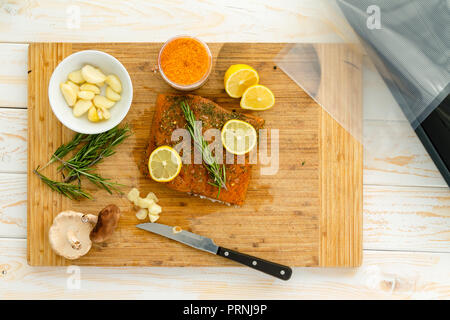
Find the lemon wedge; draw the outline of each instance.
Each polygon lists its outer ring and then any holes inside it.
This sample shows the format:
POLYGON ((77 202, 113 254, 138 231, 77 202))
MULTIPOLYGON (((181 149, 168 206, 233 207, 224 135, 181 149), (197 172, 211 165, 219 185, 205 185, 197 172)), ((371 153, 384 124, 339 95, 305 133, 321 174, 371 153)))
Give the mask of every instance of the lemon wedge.
POLYGON ((174 179, 179 173, 181 169, 182 164, 182 160, 177 151, 169 146, 162 146, 155 149, 150 155, 148 165, 150 174, 153 179, 158 182, 168 182, 174 179))
POLYGON ((249 152, 256 146, 257 140, 257 134, 255 128, 250 124, 244 121, 234 119, 226 122, 222 129, 221 134, 222 143, 226 150, 233 154, 242 155, 249 152))
POLYGON ((266 110, 271 108, 275 103, 275 99, 274 95, 271 90, 266 87, 262 85, 254 85, 246 89, 241 99, 240 104, 241 108, 251 110, 266 110))
POLYGON ((225 74, 224 79, 224 83, 225 89, 229 96, 235 98, 240 98, 244 92, 247 88, 258 83, 259 81, 259 76, 256 70, 250 66, 243 64, 237 64, 229 67, 225 74))

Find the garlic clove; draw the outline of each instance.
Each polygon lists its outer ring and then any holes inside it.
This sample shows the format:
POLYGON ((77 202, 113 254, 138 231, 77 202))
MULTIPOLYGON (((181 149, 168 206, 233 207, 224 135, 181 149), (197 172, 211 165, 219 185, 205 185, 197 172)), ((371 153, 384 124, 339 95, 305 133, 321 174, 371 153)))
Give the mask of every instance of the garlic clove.
POLYGON ((104 74, 98 69, 90 65, 85 65, 81 70, 82 77, 87 81, 87 82, 96 84, 99 83, 104 82, 106 78, 104 74))
POLYGON ((149 214, 149 218, 151 223, 152 223, 156 222, 159 218, 159 215, 157 214, 149 214))
POLYGON ((77 96, 74 90, 70 85, 65 83, 61 83, 60 86, 61 91, 65 100, 69 106, 74 106, 76 102, 77 96))
POLYGON ((106 89, 106 97, 110 100, 115 101, 119 101, 121 98, 120 94, 119 94, 113 90, 109 85, 106 89))
POLYGON ((115 103, 116 102, 112 101, 105 97, 101 95, 96 95, 93 100, 93 103, 98 107, 104 109, 108 109, 112 107, 115 103))
POLYGON ((77 95, 78 95, 79 98, 86 100, 91 100, 93 99, 95 95, 94 92, 90 91, 86 91, 82 90, 83 91, 79 91, 77 95))
POLYGON ((94 84, 88 83, 84 83, 86 84, 81 85, 80 90, 86 91, 90 91, 94 93, 95 94, 100 94, 100 89, 94 84))
POLYGON ((127 196, 128 200, 134 203, 136 202, 139 197, 139 190, 136 188, 132 188, 128 194, 127 196))
POLYGON ((66 83, 71 86, 75 93, 77 94, 80 89, 80 87, 76 84, 73 82, 69 80, 66 83))
POLYGON ((90 100, 86 100, 80 99, 75 104, 73 108, 73 113, 75 117, 79 117, 81 116, 89 110, 93 105, 91 101, 90 100))
POLYGON ((148 199, 150 199, 153 200, 156 204, 159 200, 153 192, 149 192, 146 197, 148 199))
POLYGON ((122 90, 122 85, 119 79, 116 75, 112 74, 107 76, 105 81, 115 92, 120 94, 122 90))
POLYGON ((71 81, 77 84, 81 84, 85 82, 86 81, 83 76, 81 70, 77 70, 70 73, 69 72, 68 79, 71 81))
POLYGON ((152 214, 160 214, 162 210, 161 206, 157 205, 158 204, 155 204, 151 205, 148 209, 151 215, 152 214))
POLYGON ((140 220, 144 220, 147 216, 148 214, 148 210, 144 208, 140 209, 136 214, 136 217, 140 220))
POLYGON ((91 106, 89 109, 88 114, 88 119, 92 122, 97 122, 101 120, 98 115, 97 110, 95 106, 91 106))

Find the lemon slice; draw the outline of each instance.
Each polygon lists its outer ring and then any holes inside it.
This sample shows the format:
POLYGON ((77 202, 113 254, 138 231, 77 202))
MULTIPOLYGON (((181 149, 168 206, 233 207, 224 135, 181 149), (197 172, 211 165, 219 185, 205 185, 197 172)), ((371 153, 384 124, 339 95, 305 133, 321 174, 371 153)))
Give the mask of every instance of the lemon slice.
POLYGON ((229 96, 235 98, 240 98, 244 92, 247 88, 258 83, 259 81, 259 76, 255 69, 250 66, 243 64, 237 64, 229 67, 225 74, 224 83, 225 89, 229 96))
POLYGON ((251 151, 256 145, 257 141, 257 134, 255 128, 250 124, 246 122, 239 120, 232 119, 226 122, 222 129, 221 134, 222 143, 227 151, 234 154, 238 155, 242 155, 246 153, 251 151))
POLYGON ((169 146, 162 146, 157 148, 151 153, 148 164, 149 170, 151 176, 155 181, 162 182, 168 182, 174 179, 179 173, 181 169, 182 163, 181 157, 179 156, 178 152, 169 146))
POLYGON ((271 108, 275 104, 275 99, 274 95, 271 90, 266 87, 262 85, 253 85, 244 92, 242 97, 240 103, 241 108, 251 110, 266 110, 271 108))

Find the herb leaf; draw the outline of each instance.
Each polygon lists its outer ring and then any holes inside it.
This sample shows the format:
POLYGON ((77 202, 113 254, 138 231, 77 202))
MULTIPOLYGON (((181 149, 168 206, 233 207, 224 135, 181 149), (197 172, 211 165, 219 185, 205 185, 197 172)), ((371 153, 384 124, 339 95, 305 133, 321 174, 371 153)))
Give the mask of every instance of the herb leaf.
POLYGON ((84 177, 100 188, 104 189, 111 194, 113 190, 120 192, 118 187, 123 185, 111 181, 102 177, 93 170, 92 166, 100 162, 105 158, 115 154, 115 148, 132 134, 127 124, 120 129, 118 126, 106 132, 100 134, 92 135, 81 134, 77 133, 69 143, 61 145, 53 154, 50 160, 43 168, 58 160, 61 164, 58 168, 62 175, 64 181, 55 181, 50 179, 42 174, 39 166, 33 172, 46 184, 53 190, 58 192, 68 197, 68 198, 77 200, 81 198, 92 199, 92 196, 81 188, 81 177, 84 177), (62 160, 69 152, 76 148, 79 144, 86 142, 71 159, 67 161, 62 160), (70 182, 75 180, 77 180, 76 184, 70 182))
POLYGON ((216 158, 212 153, 209 147, 207 141, 203 137, 202 133, 199 127, 196 123, 196 118, 189 106, 185 101, 181 101, 181 108, 184 114, 185 118, 187 122, 187 128, 191 136, 194 141, 194 146, 202 153, 205 167, 208 171, 210 176, 213 180, 213 182, 207 182, 210 184, 219 188, 217 198, 219 197, 221 189, 224 188, 226 191, 226 173, 225 164, 219 165, 216 158))

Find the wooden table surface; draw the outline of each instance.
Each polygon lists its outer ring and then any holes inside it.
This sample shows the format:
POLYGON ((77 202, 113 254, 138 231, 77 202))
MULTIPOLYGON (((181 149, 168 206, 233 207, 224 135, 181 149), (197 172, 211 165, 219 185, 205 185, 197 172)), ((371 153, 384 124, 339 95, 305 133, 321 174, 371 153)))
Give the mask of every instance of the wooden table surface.
POLYGON ((295 268, 291 281, 283 282, 241 267, 214 268, 99 268, 89 267, 80 269, 80 288, 73 287, 73 269, 48 267, 29 267, 26 262, 27 69, 27 43, 38 41, 163 41, 176 34, 185 33, 195 34, 207 41, 290 42, 318 42, 337 41, 336 30, 321 9, 324 2, 315 0, 249 1, 234 0, 214 1, 118 1, 65 2, 50 0, 46 1, 0 1, 0 160, 0 299, 35 298, 81 298, 212 299, 264 299, 327 298, 450 299, 450 191, 413 131, 400 112, 388 112, 395 104, 391 97, 381 93, 380 79, 371 69, 364 72, 364 100, 365 106, 364 123, 366 132, 379 132, 379 139, 370 139, 365 142, 364 177, 364 249, 363 266, 355 269, 341 269, 295 268), (402 144, 383 147, 382 141, 389 138, 385 128, 396 127, 396 134, 402 138, 402 144), (78 28, 76 15, 78 11, 80 16, 78 28))

